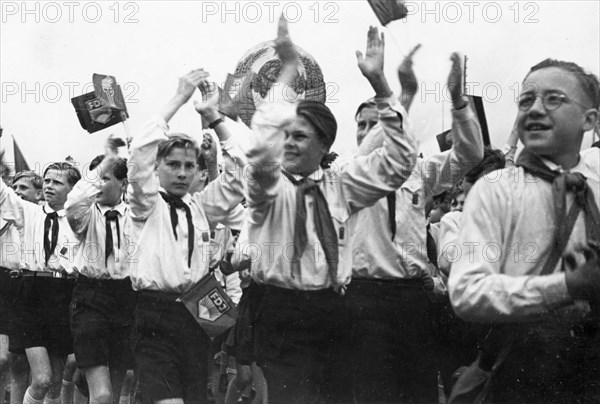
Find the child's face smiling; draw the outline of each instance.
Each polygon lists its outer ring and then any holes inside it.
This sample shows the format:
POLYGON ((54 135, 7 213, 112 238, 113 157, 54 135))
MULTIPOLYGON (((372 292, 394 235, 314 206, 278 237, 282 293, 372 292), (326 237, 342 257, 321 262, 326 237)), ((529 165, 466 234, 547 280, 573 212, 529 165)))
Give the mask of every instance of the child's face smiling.
POLYGON ((562 162, 565 156, 577 155, 580 149, 583 133, 589 129, 583 113, 587 110, 583 105, 591 104, 574 74, 557 67, 547 67, 530 73, 525 79, 520 100, 535 97, 533 104, 527 109, 523 110, 519 109, 517 117, 517 127, 520 139, 529 150, 536 154, 547 158, 558 164, 562 162), (541 101, 548 94, 552 94, 562 98, 562 104, 555 109, 549 110, 541 101))

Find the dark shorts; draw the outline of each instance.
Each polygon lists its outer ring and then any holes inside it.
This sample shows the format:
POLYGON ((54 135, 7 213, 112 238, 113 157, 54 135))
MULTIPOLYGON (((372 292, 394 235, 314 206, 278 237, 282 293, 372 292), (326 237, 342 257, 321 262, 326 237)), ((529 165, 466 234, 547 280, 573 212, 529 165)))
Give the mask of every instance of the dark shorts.
POLYGON ((0 334, 9 336, 10 338, 14 333, 17 320, 16 313, 16 301, 18 297, 20 289, 20 278, 11 278, 10 270, 2 267, 0 267, 0 334))
POLYGON ((117 369, 132 369, 134 364, 130 338, 136 299, 136 295, 132 288, 130 279, 118 280, 96 280, 81 276, 77 280, 74 288, 71 306, 71 332, 74 343, 74 352, 77 359, 77 365, 81 368, 104 365, 117 369))
POLYGON ((140 387, 144 400, 154 401, 172 398, 182 398, 185 403, 207 403, 208 360, 210 340, 182 303, 174 302, 178 296, 159 292, 149 292, 141 291, 138 296, 135 314, 133 345, 137 373, 140 381, 140 387))
POLYGON ((64 357, 73 352, 73 345, 69 327, 70 305, 75 279, 31 277, 24 277, 22 281, 23 287, 23 295, 18 304, 21 317, 22 333, 22 340, 20 344, 22 348, 44 347, 50 352, 64 357))

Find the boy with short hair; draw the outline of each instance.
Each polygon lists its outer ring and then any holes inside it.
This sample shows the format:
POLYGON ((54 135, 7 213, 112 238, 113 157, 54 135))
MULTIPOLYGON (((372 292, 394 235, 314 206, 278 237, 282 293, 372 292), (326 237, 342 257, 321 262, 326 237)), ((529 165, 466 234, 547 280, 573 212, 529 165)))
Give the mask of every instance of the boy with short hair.
POLYGON ((67 195, 81 176, 79 172, 73 165, 63 162, 50 164, 44 171, 43 190, 46 202, 41 206, 23 200, 17 196, 15 192, 2 184, 0 191, 1 209, 16 209, 22 212, 19 224, 23 237, 21 252, 23 263, 26 269, 22 271, 23 283, 23 291, 18 300, 18 311, 22 319, 21 324, 22 329, 17 339, 20 345, 16 350, 24 348, 31 368, 31 383, 25 394, 24 403, 33 404, 44 402, 51 404, 59 402, 63 368, 68 354, 72 352, 72 343, 69 327, 69 310, 74 279, 72 262, 76 249, 77 241, 68 224, 64 209, 67 195))
POLYGON ((123 232, 128 209, 122 198, 127 186, 127 160, 116 156, 114 147, 106 147, 106 155, 97 156, 91 163, 88 175, 77 183, 69 195, 65 208, 69 223, 80 244, 75 260, 75 269, 79 274, 73 293, 71 316, 71 327, 77 366, 83 370, 87 380, 91 403, 106 404, 118 402, 122 384, 126 371, 133 368, 133 356, 130 351, 129 340, 135 304, 135 296, 129 277, 129 245, 125 243, 123 232))
MULTIPOLYGON (((159 403, 206 402, 207 366, 209 338, 181 302, 176 301, 181 294, 186 292, 208 273, 211 260, 214 253, 210 235, 218 223, 228 224, 228 216, 243 198, 241 175, 235 168, 226 167, 218 179, 209 183, 203 191, 192 195, 187 194, 198 169, 197 162, 200 151, 197 142, 186 135, 178 134, 167 136, 167 123, 180 107, 186 103, 199 85, 207 92, 207 73, 200 69, 193 71, 181 78, 177 92, 158 117, 154 118, 141 135, 133 139, 130 151, 130 165, 136 168, 128 173, 129 186, 130 222, 126 237, 140 247, 131 268, 132 286, 139 292, 135 313, 134 352, 143 398, 159 403)), ((236 165, 241 164, 243 156, 239 150, 229 139, 227 128, 216 109, 216 90, 204 104, 196 103, 196 109, 216 131, 223 143, 223 150, 228 153, 236 165)))
POLYGON ((449 289, 452 305, 459 316, 468 321, 492 323, 494 338, 487 337, 480 366, 486 370, 494 369, 491 395, 497 402, 542 402, 547 403, 598 402, 600 395, 597 373, 600 363, 597 302, 600 291, 600 215, 597 210, 600 199, 600 150, 595 148, 580 152, 583 135, 597 124, 600 99, 598 79, 573 63, 548 59, 531 68, 523 83, 523 91, 518 101, 517 129, 524 148, 517 161, 517 167, 509 167, 477 182, 471 190, 464 206, 462 225, 458 239, 461 255, 450 271, 449 289), (493 340, 496 345, 486 347, 493 340))
POLYGON ((16 194, 23 199, 33 203, 37 203, 43 200, 43 195, 42 190, 43 180, 38 174, 33 171, 24 171, 17 173, 13 179, 12 187, 16 194))

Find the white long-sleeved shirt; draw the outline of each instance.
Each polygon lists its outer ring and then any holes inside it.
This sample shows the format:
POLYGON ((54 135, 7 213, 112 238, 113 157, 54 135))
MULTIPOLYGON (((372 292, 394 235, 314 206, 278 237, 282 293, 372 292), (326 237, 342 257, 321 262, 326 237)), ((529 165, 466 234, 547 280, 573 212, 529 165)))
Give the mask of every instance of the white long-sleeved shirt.
POLYGON ((95 201, 97 195, 101 189, 100 176, 97 170, 93 170, 87 178, 80 180, 69 194, 65 206, 66 214, 72 229, 80 243, 75 259, 74 270, 85 276, 94 279, 123 279, 129 276, 129 266, 131 259, 130 254, 136 250, 135 246, 126 244, 123 232, 126 226, 125 222, 128 218, 128 206, 122 202, 114 207, 98 205, 95 201), (115 221, 110 222, 113 244, 113 253, 105 261, 106 223, 105 213, 110 210, 116 210, 119 214, 118 218, 121 242, 119 247, 119 236, 115 221))
MULTIPOLYGON (((222 225, 223 224, 218 224, 214 231, 214 235, 213 240, 218 249, 211 264, 211 268, 217 266, 229 251, 233 251, 233 238, 230 228, 222 225)), ((226 276, 222 273, 220 268, 216 268, 214 272, 216 278, 224 288, 226 292, 235 304, 238 304, 242 295, 241 281, 238 271, 226 276)), ((241 209, 236 209, 236 212, 242 212, 242 221, 245 216, 245 209, 240 205, 237 206, 241 209)), ((240 229, 242 223, 240 221, 239 226, 236 226, 236 230, 240 229)))
POLYGON ((425 159, 418 159, 415 167, 407 181, 396 192, 396 234, 393 242, 389 218, 388 202, 386 198, 381 199, 373 206, 359 212, 353 225, 358 230, 352 233, 353 267, 353 276, 359 278, 391 279, 406 278, 418 278, 426 275, 437 276, 429 271, 426 243, 426 231, 425 202, 428 197, 450 189, 467 171, 480 162, 483 157, 483 143, 480 126, 472 110, 467 106, 459 110, 453 110, 453 121, 452 125, 453 141, 452 149, 425 159))
POLYGON ((439 230, 437 248, 437 259, 439 269, 445 273, 449 273, 452 263, 457 260, 460 249, 458 247, 457 242, 462 220, 462 212, 458 211, 454 211, 446 214, 441 218, 439 225, 439 230))
MULTIPOLYGON (((295 115, 294 105, 283 102, 264 103, 258 108, 253 121, 252 145, 247 152, 249 167, 247 171, 249 221, 248 234, 249 241, 256 244, 256 248, 247 248, 252 260, 252 277, 256 282, 290 289, 309 290, 327 289, 333 285, 328 269, 324 252, 314 227, 313 202, 311 195, 306 196, 307 221, 306 226, 308 241, 306 250, 300 259, 300 274, 293 274, 291 260, 293 255, 294 227, 296 212, 296 187, 282 175, 280 165, 284 139, 284 127, 295 115)), ((336 283, 344 285, 350 283, 351 273, 352 251, 347 247, 348 235, 348 219, 361 209, 371 205, 384 196, 398 188, 409 176, 414 166, 416 155, 416 142, 412 135, 405 131, 400 117, 401 107, 394 97, 376 100, 380 118, 385 134, 384 146, 365 156, 361 156, 337 172, 331 170, 314 172, 310 177, 315 180, 326 199, 338 235, 339 261, 336 283)))
POLYGON ((0 218, 0 266, 6 268, 13 270, 20 269, 21 267, 21 237, 13 219, 0 218))
POLYGON ((13 270, 22 268, 21 256, 22 230, 20 233, 18 228, 22 228, 22 215, 19 205, 6 203, 6 199, 9 198, 7 190, 8 188, 4 182, 0 180, 0 187, 3 187, 0 191, 0 266, 13 270))
POLYGON ((172 230, 169 206, 159 194, 160 187, 159 180, 154 171, 158 145, 167 138, 168 127, 162 118, 155 116, 140 135, 132 141, 128 166, 135 168, 128 171, 128 194, 130 220, 125 230, 126 243, 135 245, 136 251, 131 256, 132 260, 130 271, 132 283, 135 290, 150 290, 177 293, 185 293, 207 273, 214 255, 218 249, 211 237, 211 231, 220 222, 228 226, 230 212, 240 203, 243 196, 242 174, 240 169, 243 159, 242 151, 232 142, 225 142, 223 149, 231 158, 219 178, 212 182, 201 192, 191 195, 187 194, 181 198, 191 208, 195 237, 195 243, 190 266, 188 266, 188 227, 184 209, 178 209, 177 241, 172 230))
MULTIPOLYGON (((572 300, 568 293, 564 273, 560 272, 561 261, 551 275, 538 276, 552 250, 555 231, 555 210, 552 192, 552 184, 525 174, 522 167, 511 167, 490 173, 476 183, 469 193, 463 209, 462 226, 458 238, 459 258, 452 266, 448 283, 451 302, 458 315, 468 321, 522 322, 531 321, 552 313, 558 307, 569 304, 572 300)), ((593 193, 596 204, 600 204, 600 149, 592 148, 581 153, 581 159, 578 165, 569 171, 584 174, 593 193)), ((586 242, 584 218, 582 211, 576 222, 564 252, 580 256, 574 247, 586 242)), ((584 314, 579 308, 586 306, 578 305, 568 308, 571 319, 584 314)), ((567 195, 567 210, 573 202, 573 195, 570 191, 567 195)), ((555 164, 545 162, 552 169, 560 170, 555 164)))
MULTIPOLYGON (((78 241, 68 223, 64 209, 57 211, 59 228, 57 244, 46 267, 44 249, 44 225, 47 214, 55 211, 46 204, 42 206, 23 200, 10 188, 0 181, 0 205, 2 212, 17 212, 20 217, 15 223, 21 234, 21 241, 19 249, 21 257, 21 268, 33 271, 65 271, 72 274, 74 258, 77 252, 78 241)), ((49 232, 51 235, 52 229, 51 225, 49 232)))

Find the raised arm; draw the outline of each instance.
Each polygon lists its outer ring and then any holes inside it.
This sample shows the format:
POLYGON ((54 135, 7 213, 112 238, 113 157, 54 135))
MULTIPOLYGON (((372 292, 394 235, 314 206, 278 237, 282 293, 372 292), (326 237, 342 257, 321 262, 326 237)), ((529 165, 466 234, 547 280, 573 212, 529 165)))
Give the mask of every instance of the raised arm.
POLYGON ((273 84, 266 97, 259 104, 252 121, 252 132, 250 136, 249 146, 246 153, 248 167, 245 171, 247 184, 247 201, 252 213, 251 222, 258 223, 264 218, 264 214, 277 195, 279 182, 281 175, 281 161, 285 137, 284 129, 295 117, 296 103, 288 101, 297 99, 297 97, 285 99, 284 90, 293 88, 289 85, 297 74, 298 59, 288 33, 287 23, 282 16, 279 22, 276 50, 282 62, 281 72, 277 82, 273 84))
POLYGON ((400 187, 410 175, 416 161, 416 142, 413 136, 406 131, 407 122, 403 122, 407 115, 397 100, 394 96, 383 72, 385 43, 383 34, 379 35, 377 28, 371 27, 368 32, 367 49, 365 57, 362 52, 357 51, 358 66, 362 73, 369 82, 376 94, 376 101, 383 138, 383 147, 377 149, 366 156, 359 156, 346 166, 341 174, 347 206, 351 213, 374 203, 378 200, 400 187))
POLYGON ((88 227, 91 219, 91 212, 94 206, 96 197, 101 190, 102 180, 105 174, 111 170, 113 165, 118 161, 117 147, 113 145, 115 139, 109 138, 105 146, 104 158, 98 166, 94 170, 90 171, 79 180, 68 195, 65 205, 66 215, 70 226, 77 238, 80 240, 84 239, 88 227))
POLYGON ((218 113, 218 87, 213 83, 204 80, 199 87, 203 95, 203 101, 195 103, 196 111, 201 114, 204 121, 210 123, 221 143, 224 159, 220 175, 216 163, 216 145, 210 135, 205 135, 201 147, 201 151, 206 159, 210 182, 201 193, 195 193, 194 197, 200 200, 212 226, 216 226, 220 222, 225 221, 235 207, 239 205, 243 198, 243 170, 245 162, 245 157, 241 149, 236 143, 232 136, 228 121, 218 113))
POLYGON ((452 66, 448 78, 448 87, 452 102, 452 136, 453 144, 452 149, 448 152, 435 155, 426 160, 422 171, 426 195, 437 194, 449 189, 472 168, 483 159, 483 139, 480 125, 466 98, 462 95, 463 82, 461 56, 454 52, 451 56, 452 66))
POLYGON ((408 112, 412 104, 414 98, 418 90, 418 81, 413 68, 413 56, 420 48, 422 44, 417 44, 402 61, 397 70, 398 76, 401 86, 400 102, 404 109, 408 112))
POLYGON ((158 197, 159 181, 154 172, 157 154, 158 146, 162 141, 167 139, 168 128, 167 123, 174 115, 190 98, 200 82, 208 77, 208 73, 200 69, 191 72, 179 79, 178 87, 175 95, 170 99, 157 116, 153 117, 139 136, 135 137, 131 143, 128 165, 128 196, 132 220, 146 220, 154 208, 158 197))

